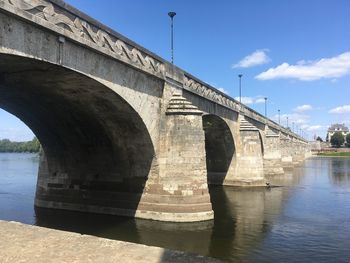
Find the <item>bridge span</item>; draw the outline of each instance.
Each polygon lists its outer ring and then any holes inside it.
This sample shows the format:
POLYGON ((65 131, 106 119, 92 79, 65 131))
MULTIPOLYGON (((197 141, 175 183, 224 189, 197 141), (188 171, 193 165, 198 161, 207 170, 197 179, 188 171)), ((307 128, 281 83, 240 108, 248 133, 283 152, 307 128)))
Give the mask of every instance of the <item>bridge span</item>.
POLYGON ((32 129, 43 146, 40 162, 35 203, 39 207, 53 208, 131 216, 148 219, 183 222, 207 220, 214 218, 207 184, 242 186, 265 186, 267 174, 283 174, 284 170, 299 164, 310 154, 307 141, 288 130, 149 51, 60 0, 0 0, 0 107, 18 117, 32 129))

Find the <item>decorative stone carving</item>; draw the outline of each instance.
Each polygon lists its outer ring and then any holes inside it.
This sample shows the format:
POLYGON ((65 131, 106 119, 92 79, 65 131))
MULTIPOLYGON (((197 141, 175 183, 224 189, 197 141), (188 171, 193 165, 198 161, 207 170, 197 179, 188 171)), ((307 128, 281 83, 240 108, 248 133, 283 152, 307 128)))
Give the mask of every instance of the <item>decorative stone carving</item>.
POLYGON ((238 102, 231 98, 222 94, 214 89, 208 86, 202 84, 190 77, 185 75, 184 80, 184 89, 188 90, 211 101, 215 102, 231 109, 235 111, 239 112, 243 115, 255 120, 261 123, 267 124, 273 129, 278 130, 282 130, 291 136, 299 137, 290 131, 287 130, 281 126, 274 122, 268 119, 264 116, 256 112, 250 108, 244 105, 240 105, 238 102))
POLYGON ((210 100, 223 105, 235 111, 239 111, 239 103, 223 95, 211 88, 201 84, 194 80, 185 76, 184 81, 184 83, 185 89, 189 90, 193 92, 210 100))
POLYGON ((92 42, 98 46, 116 54, 124 58, 132 64, 137 64, 141 67, 149 70, 155 73, 164 73, 165 69, 164 64, 151 57, 147 54, 128 44, 119 39, 115 36, 110 34, 94 25, 90 24, 77 16, 70 13, 65 14, 64 11, 57 8, 50 2, 43 0, 4 0, 4 1, 21 10, 30 13, 35 16, 43 19, 57 26, 65 29, 77 36, 92 42))

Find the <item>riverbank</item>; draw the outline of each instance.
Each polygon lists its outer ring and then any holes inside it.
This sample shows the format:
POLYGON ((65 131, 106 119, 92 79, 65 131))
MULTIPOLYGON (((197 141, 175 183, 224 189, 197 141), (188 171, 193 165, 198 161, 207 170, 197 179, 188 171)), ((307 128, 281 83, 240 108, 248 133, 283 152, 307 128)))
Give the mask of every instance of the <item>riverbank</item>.
POLYGON ((317 153, 316 156, 334 157, 350 157, 350 152, 320 152, 322 153, 317 153))
POLYGON ((215 263, 222 262, 215 259, 197 255, 190 253, 170 250, 162 248, 143 245, 121 241, 112 240, 88 235, 83 235, 76 233, 23 224, 22 223, 2 221, 0 219, 0 254, 1 262, 31 262, 36 263, 67 262, 102 262, 106 263, 111 262, 168 262, 215 263))

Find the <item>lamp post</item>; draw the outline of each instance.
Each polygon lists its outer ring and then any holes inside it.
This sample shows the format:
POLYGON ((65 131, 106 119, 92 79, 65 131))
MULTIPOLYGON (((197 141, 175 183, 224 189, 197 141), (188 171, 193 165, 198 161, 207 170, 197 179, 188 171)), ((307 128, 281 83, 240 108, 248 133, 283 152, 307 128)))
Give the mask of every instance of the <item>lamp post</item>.
POLYGON ((243 75, 244 74, 240 74, 238 75, 239 79, 239 95, 240 105, 242 103, 242 99, 241 86, 241 79, 243 75))
POLYGON ((168 14, 171 19, 171 63, 174 64, 174 53, 173 38, 173 22, 174 16, 177 14, 174 12, 169 12, 168 14))
POLYGON ((278 122, 280 126, 280 109, 278 109, 278 122))
POLYGON ((267 117, 267 97, 264 97, 265 103, 265 117, 267 117))
POLYGON ((287 128, 289 128, 288 119, 289 119, 287 115, 286 119, 287 123, 287 128))

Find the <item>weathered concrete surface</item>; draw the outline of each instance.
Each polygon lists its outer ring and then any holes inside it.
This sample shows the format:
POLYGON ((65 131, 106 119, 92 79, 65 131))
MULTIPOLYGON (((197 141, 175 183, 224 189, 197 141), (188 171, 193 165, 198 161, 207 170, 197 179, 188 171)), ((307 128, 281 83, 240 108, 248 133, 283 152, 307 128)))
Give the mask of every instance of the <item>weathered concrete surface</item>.
POLYGON ((106 239, 87 235, 50 229, 13 222, 0 221, 0 261, 3 263, 9 263, 18 262, 27 263, 31 262, 36 263, 72 263, 101 262, 105 263, 112 262, 145 262, 149 263, 156 262, 190 262, 194 263, 198 262, 222 262, 215 259, 184 252, 170 250, 162 248, 106 239))

